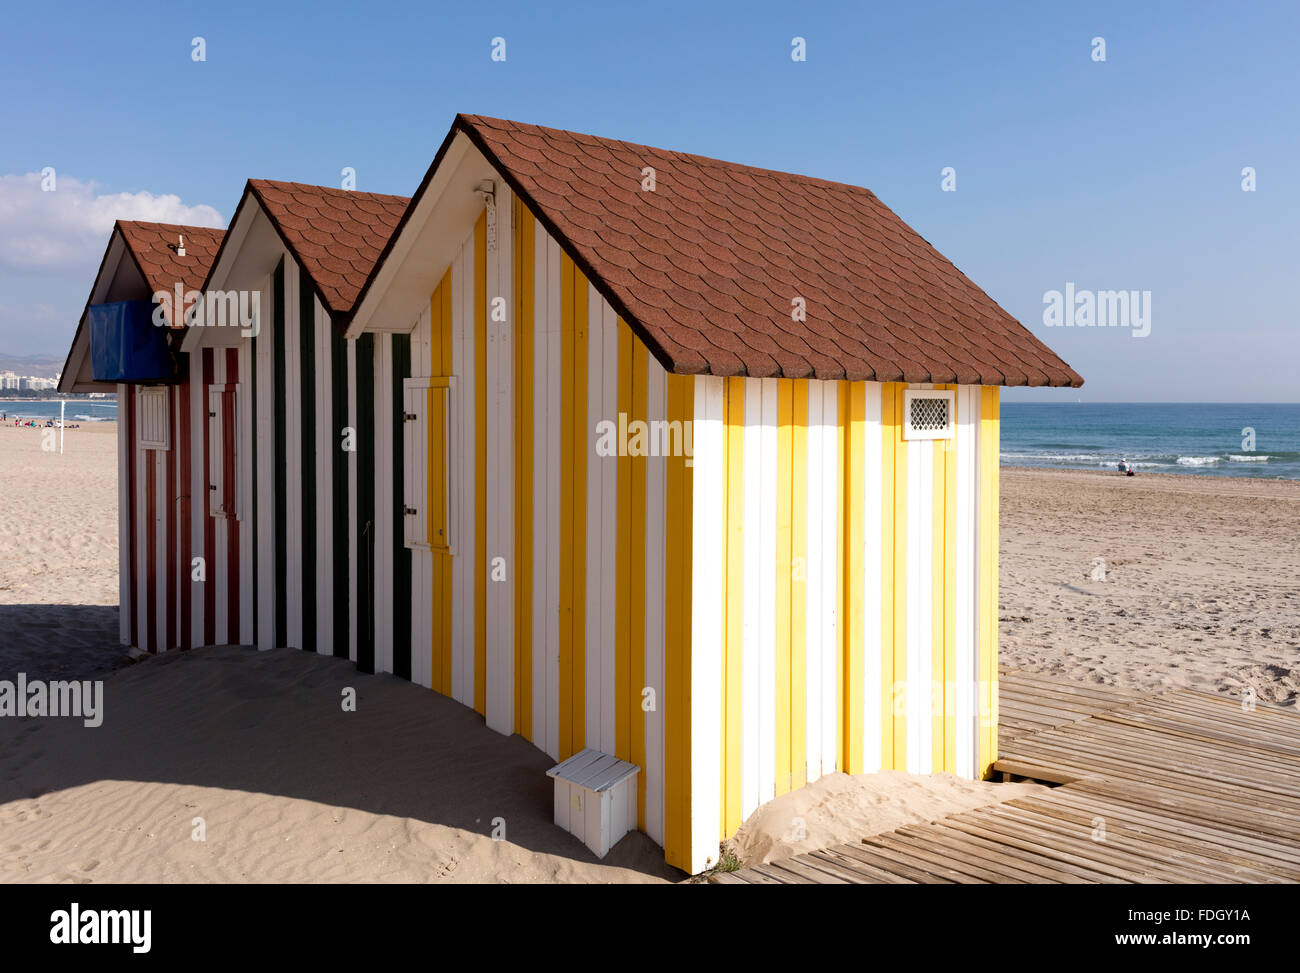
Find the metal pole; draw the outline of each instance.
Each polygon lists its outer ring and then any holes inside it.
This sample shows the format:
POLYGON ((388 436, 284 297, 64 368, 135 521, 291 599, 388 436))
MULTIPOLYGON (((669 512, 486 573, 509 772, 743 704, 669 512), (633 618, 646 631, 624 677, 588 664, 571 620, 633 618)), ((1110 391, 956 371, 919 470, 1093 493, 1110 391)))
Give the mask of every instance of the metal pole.
POLYGON ((64 444, 63 440, 64 434, 64 427, 65 423, 64 418, 65 414, 66 400, 61 400, 60 423, 60 454, 62 455, 64 451, 64 444))

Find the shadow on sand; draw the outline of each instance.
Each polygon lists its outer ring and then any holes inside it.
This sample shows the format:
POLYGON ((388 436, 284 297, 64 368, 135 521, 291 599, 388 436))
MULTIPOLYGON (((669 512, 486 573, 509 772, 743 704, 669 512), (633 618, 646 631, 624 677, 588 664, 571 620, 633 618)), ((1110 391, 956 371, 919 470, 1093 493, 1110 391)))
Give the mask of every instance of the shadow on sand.
MULTIPOLYGON (((217 646, 153 657, 105 677, 100 671, 53 673, 37 664, 39 653, 5 654, 0 678, 12 679, 30 654, 29 676, 105 678, 103 725, 91 730, 75 719, 0 719, 0 804, 100 780, 154 781, 232 789, 290 797, 490 834, 493 818, 505 818, 509 841, 526 849, 591 863, 599 861, 579 842, 553 825, 552 784, 545 774, 554 761, 520 736, 505 737, 486 728, 483 717, 453 700, 391 676, 362 674, 348 661, 291 649, 258 652, 248 647, 217 646), (356 712, 342 710, 343 691, 356 690, 356 712)), ((675 881, 685 876, 664 863, 662 850, 643 834, 634 831, 599 862, 675 881)), ((108 617, 71 606, 40 606, 85 614, 85 626, 102 629, 108 617)), ((0 631, 14 631, 4 623, 15 607, 0 608, 0 631)), ((116 609, 104 609, 113 614, 109 645, 117 644, 116 609)))

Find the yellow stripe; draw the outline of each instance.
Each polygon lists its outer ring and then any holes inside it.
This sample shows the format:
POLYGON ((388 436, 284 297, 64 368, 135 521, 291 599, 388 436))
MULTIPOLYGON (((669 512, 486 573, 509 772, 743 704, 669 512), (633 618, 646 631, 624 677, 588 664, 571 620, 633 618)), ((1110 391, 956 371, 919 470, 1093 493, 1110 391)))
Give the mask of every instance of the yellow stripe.
POLYGON ((472 691, 473 707, 481 716, 486 710, 486 586, 488 573, 486 535, 487 513, 486 431, 487 409, 487 376, 486 209, 476 221, 474 232, 474 264, 475 284, 473 321, 475 358, 475 541, 474 604, 475 608, 474 639, 474 685, 472 691))
POLYGON ((978 668, 980 709, 977 772, 980 777, 990 776, 997 751, 996 727, 997 711, 997 624, 998 536, 999 388, 981 387, 980 452, 980 490, 979 661, 978 668))
MULTIPOLYGON (((665 696, 660 702, 665 722, 665 858, 669 864, 690 871, 691 863, 690 806, 691 794, 690 705, 692 506, 692 469, 679 449, 673 448, 666 462, 665 617, 665 696)), ((667 375, 666 416, 670 423, 690 422, 693 412, 694 380, 691 376, 667 375)))
POLYGON ((631 551, 631 536, 635 526, 632 521, 632 462, 623 433, 623 423, 631 424, 633 380, 633 348, 637 341, 626 323, 620 318, 618 322, 618 361, 617 392, 620 427, 617 483, 616 570, 615 719, 616 757, 631 760, 631 701, 633 693, 630 662, 632 633, 631 602, 633 597, 631 551))
POLYGON ((515 731, 531 742, 533 736, 532 705, 532 543, 534 480, 533 463, 533 367, 534 235, 532 214, 520 200, 515 199, 516 214, 512 264, 517 298, 516 328, 516 389, 515 434, 516 439, 515 608, 516 651, 515 656, 515 731))
MULTIPOLYGON (((629 692, 625 698, 630 715, 630 762, 645 768, 645 713, 641 705, 641 693, 646 684, 645 671, 646 571, 646 490, 648 437, 643 437, 641 455, 631 459, 630 534, 630 585, 629 692)), ((631 412, 634 421, 644 423, 648 415, 648 349, 628 331, 633 349, 631 412)), ((638 824, 644 828, 645 785, 647 776, 643 771, 637 778, 638 824)))
POLYGON ((868 465, 865 442, 866 383, 856 382, 847 384, 847 394, 844 398, 844 423, 846 444, 844 450, 845 515, 847 532, 844 566, 847 608, 844 619, 845 635, 843 694, 846 770, 850 773, 862 773, 865 768, 864 737, 865 703, 864 690, 865 642, 865 616, 864 593, 865 578, 864 545, 868 512, 864 505, 866 472, 868 465))
POLYGON ((744 471, 743 457, 745 378, 727 378, 724 385, 726 506, 724 529, 725 574, 724 578, 723 689, 722 834, 729 837, 741 824, 742 794, 743 576, 744 572, 743 527, 744 518, 743 495, 744 471))
POLYGON ((850 385, 840 381, 837 385, 837 433, 836 438, 838 482, 837 486, 836 577, 836 603, 840 610, 837 636, 840 642, 840 650, 836 654, 836 670, 837 686, 835 698, 841 702, 836 708, 837 769, 842 772, 849 772, 845 714, 848 708, 846 695, 845 660, 850 642, 847 632, 851 610, 848 603, 851 591, 845 580, 850 568, 850 563, 846 549, 846 533, 847 527, 846 498, 850 492, 846 461, 848 450, 850 385))
POLYGON ((790 703, 791 671, 791 515, 793 384, 788 378, 777 380, 777 474, 776 599, 775 603, 776 653, 775 696, 776 700, 775 793, 779 796, 790 791, 792 778, 790 743, 791 714, 790 703))
MULTIPOLYGON (((944 504, 945 536, 944 559, 944 660, 943 677, 944 723, 944 762, 942 768, 945 772, 955 773, 957 764, 956 745, 956 722, 958 698, 955 693, 956 631, 957 622, 955 600, 958 567, 956 550, 957 534, 957 457, 956 438, 945 441, 943 450, 945 487, 944 504)), ((954 410, 958 386, 946 386, 954 392, 954 410)), ((956 418, 954 411, 954 430, 956 418)))
MULTIPOLYGON (((447 444, 445 422, 437 420, 441 409, 435 406, 435 389, 426 392, 427 455, 426 459, 427 489, 426 525, 427 541, 433 549, 431 556, 431 686, 436 691, 448 696, 451 692, 452 586, 453 561, 445 547, 446 537, 435 538, 436 524, 441 517, 446 531, 445 515, 447 495, 447 444)), ((451 279, 448 271, 430 297, 431 376, 436 378, 450 375, 452 368, 451 279)))
POLYGON ((807 560, 807 487, 808 466, 807 445, 809 381, 797 380, 793 384, 792 425, 791 554, 794 567, 791 585, 790 734, 791 789, 803 787, 807 782, 806 737, 806 706, 807 560))
POLYGON ((572 544, 572 526, 574 489, 575 417, 573 380, 575 355, 573 329, 574 324, 573 263, 567 254, 562 254, 560 275, 561 297, 561 412, 560 575, 559 636, 559 759, 564 760, 575 752, 573 733, 573 634, 575 623, 573 584, 575 569, 575 554, 572 544))

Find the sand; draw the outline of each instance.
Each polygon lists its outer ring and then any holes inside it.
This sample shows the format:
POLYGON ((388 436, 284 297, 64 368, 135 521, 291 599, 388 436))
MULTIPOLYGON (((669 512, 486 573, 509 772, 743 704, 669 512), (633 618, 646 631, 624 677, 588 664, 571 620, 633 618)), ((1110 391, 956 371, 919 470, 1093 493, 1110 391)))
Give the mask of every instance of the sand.
MULTIPOLYGON (((522 739, 491 733, 473 711, 399 679, 359 674, 350 663, 291 650, 212 647, 129 663, 117 638, 116 434, 110 425, 68 431, 64 456, 43 452, 37 430, 0 428, 0 490, 5 512, 0 538, 0 676, 105 678, 105 719, 98 729, 71 719, 0 719, 0 882, 673 882, 687 877, 664 864, 661 850, 643 834, 630 834, 602 861, 551 823, 550 759, 522 739), (359 710, 343 712, 341 692, 355 687, 359 710)), ((1300 597, 1295 542, 1300 535, 1300 484, 1003 470, 1001 635, 1003 663, 1096 682, 1143 686, 1187 685, 1224 692, 1251 684, 1263 700, 1295 703, 1300 660, 1300 597), (1106 558, 1107 581, 1089 580, 1093 557, 1106 558)), ((1022 795, 1034 787, 892 774, 832 776, 759 808, 728 846, 745 863, 770 860, 1022 795)))
POLYGON ((999 783, 963 780, 949 774, 913 775, 890 771, 873 774, 849 775, 837 772, 761 806, 724 845, 741 866, 762 864, 879 834, 909 825, 924 824, 961 811, 1044 792, 1049 788, 1031 783, 999 783))
POLYGON ((1116 474, 1003 468, 1002 477, 1000 584, 1000 658, 1004 665, 1098 683, 1142 688, 1181 687, 1238 695, 1249 687, 1261 701, 1295 706, 1300 688, 1300 482, 1162 475, 1128 478, 1116 474), (1093 560, 1105 561, 1105 582, 1091 579, 1093 560))
POLYGON ((59 455, 57 429, 49 440, 44 429, 0 426, 0 641, 0 675, 18 670, 43 676, 100 673, 116 667, 124 661, 118 638, 117 436, 114 423, 88 423, 64 432, 64 453, 59 455), (41 448, 52 441, 53 452, 41 448))

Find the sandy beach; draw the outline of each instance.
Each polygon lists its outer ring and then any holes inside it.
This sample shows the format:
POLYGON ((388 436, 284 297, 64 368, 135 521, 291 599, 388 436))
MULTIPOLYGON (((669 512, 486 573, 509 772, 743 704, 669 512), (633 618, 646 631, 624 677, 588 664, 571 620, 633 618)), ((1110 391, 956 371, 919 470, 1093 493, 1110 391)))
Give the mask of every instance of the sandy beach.
MULTIPOLYGON (((0 675, 106 677, 104 726, 91 730, 76 720, 0 719, 0 881, 253 882, 308 881, 659 882, 683 880, 648 838, 633 832, 602 861, 551 823, 550 759, 520 738, 495 735, 471 710, 399 679, 359 674, 350 663, 289 650, 213 647, 130 663, 117 638, 116 435, 111 424, 68 431, 65 455, 42 451, 40 430, 0 428, 0 484, 6 511, 0 553, 0 675), (358 711, 344 713, 339 701, 346 686, 358 691, 358 711)), ((1166 476, 1128 479, 1103 474, 1003 469, 1000 656, 1006 665, 1094 682, 1133 686, 1182 685, 1232 694, 1250 685, 1261 700, 1294 704, 1300 684, 1300 483, 1166 476), (1094 558, 1105 559, 1106 580, 1093 580, 1094 558)), ((763 862, 1017 796, 1035 787, 888 773, 850 777, 839 773, 760 808, 727 847, 744 863, 763 862)))
POLYGON ((1170 475, 1123 476, 1103 473, 1003 468, 1001 472, 1000 657, 1003 665, 1093 682, 1142 688, 1177 686, 1236 695, 1251 687, 1259 701, 1296 705, 1300 678, 1300 482, 1170 475), (1105 582, 1091 579, 1095 557, 1104 560, 1105 582))

